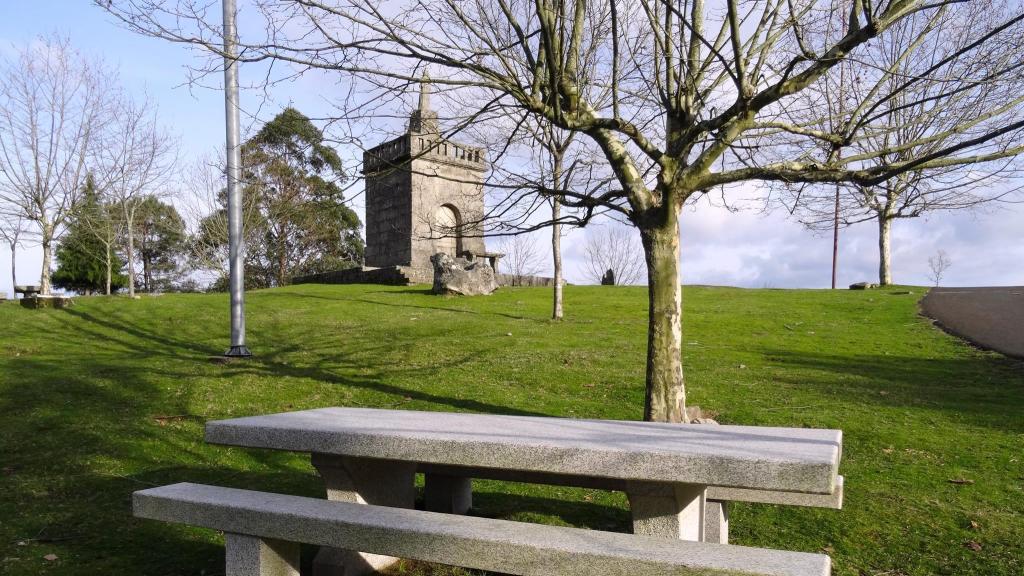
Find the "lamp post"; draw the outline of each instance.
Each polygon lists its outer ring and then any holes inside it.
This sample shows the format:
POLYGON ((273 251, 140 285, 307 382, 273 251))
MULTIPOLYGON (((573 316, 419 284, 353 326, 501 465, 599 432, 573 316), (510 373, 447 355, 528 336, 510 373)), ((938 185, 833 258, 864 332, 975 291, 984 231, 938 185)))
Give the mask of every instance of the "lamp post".
POLYGON ((240 134, 236 10, 236 0, 223 0, 224 76, 226 123, 226 172, 228 195, 229 277, 231 329, 231 346, 224 356, 231 357, 250 357, 251 353, 245 344, 244 283, 244 249, 242 229, 242 207, 240 182, 240 134))

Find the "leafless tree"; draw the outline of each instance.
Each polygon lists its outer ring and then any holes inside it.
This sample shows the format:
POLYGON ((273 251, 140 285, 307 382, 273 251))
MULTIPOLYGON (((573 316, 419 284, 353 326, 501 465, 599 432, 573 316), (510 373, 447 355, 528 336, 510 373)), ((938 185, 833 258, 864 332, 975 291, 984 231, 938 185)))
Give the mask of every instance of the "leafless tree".
POLYGON ((637 284, 644 278, 645 264, 643 250, 629 229, 618 225, 603 225, 588 231, 585 247, 586 267, 588 279, 599 285, 608 271, 613 271, 614 284, 621 285, 637 284))
MULTIPOLYGON (((189 239, 188 257, 190 272, 198 274, 211 285, 226 285, 229 272, 229 253, 226 202, 226 184, 223 154, 219 155, 210 154, 199 157, 184 172, 184 190, 177 206, 185 221, 189 239)), ((253 245, 256 239, 252 236, 262 229, 259 211, 251 204, 252 197, 246 197, 243 207, 243 230, 245 234, 245 244, 253 245)))
POLYGON ((167 194, 166 186, 177 161, 177 139, 159 125, 156 107, 148 100, 137 101, 123 94, 111 104, 117 109, 96 140, 95 151, 96 184, 102 196, 119 210, 129 274, 128 290, 130 298, 135 296, 136 268, 135 231, 139 228, 135 218, 145 196, 163 196, 167 194))
POLYGON ((523 286, 526 278, 540 274, 542 257, 535 236, 528 234, 519 234, 503 237, 501 241, 501 249, 505 256, 499 261, 505 271, 511 278, 512 286, 523 286))
POLYGON ((952 264, 951 260, 945 251, 941 249, 933 256, 929 257, 928 262, 930 271, 929 278, 933 281, 934 286, 938 287, 946 271, 952 264))
POLYGON ((105 267, 105 294, 109 296, 112 292, 113 265, 119 242, 123 237, 124 225, 123 212, 120 206, 113 204, 96 189, 95 180, 90 176, 87 180, 87 191, 72 208, 72 213, 69 218, 84 230, 103 247, 97 254, 89 250, 89 256, 101 262, 105 267), (89 198, 87 194, 94 194, 94 198, 89 198))
POLYGON ((11 272, 12 288, 17 285, 16 262, 16 254, 17 250, 22 244, 26 231, 25 220, 17 210, 12 213, 5 213, 0 209, 0 237, 8 247, 10 251, 11 263, 11 272))
MULTIPOLYGON (((1015 154, 1019 152, 1019 130, 998 135, 1007 121, 1020 114, 1024 98, 1024 78, 1018 42, 992 43, 972 48, 980 30, 995 31, 1010 15, 1006 4, 997 0, 944 6, 936 10, 912 14, 891 26, 880 42, 867 47, 860 59, 867 67, 853 71, 846 64, 827 77, 821 94, 808 93, 808 98, 831 96, 827 128, 840 137, 832 146, 849 154, 849 161, 878 165, 912 164, 921 159, 936 158, 949 149, 973 149, 979 157, 977 163, 934 162, 930 168, 915 168, 874 183, 850 183, 836 190, 818 185, 796 187, 791 207, 808 227, 820 230, 872 220, 878 225, 879 284, 892 284, 891 229, 896 219, 915 218, 934 211, 972 209, 986 203, 1011 199, 1020 188, 1011 181, 1020 173, 1015 154), (978 141, 991 133, 995 136, 985 143, 978 141)), ((798 111, 793 115, 813 116, 818 111, 807 105, 806 112, 798 111)))
MULTIPOLYGON (((681 286, 679 274, 679 211, 690 198, 742 182, 839 183, 873 186, 906 172, 987 161, 1018 150, 1023 122, 1014 106, 988 118, 967 141, 892 163, 879 154, 840 155, 848 134, 836 134, 821 122, 793 119, 801 94, 820 85, 838 64, 848 62, 852 73, 866 75, 876 70, 860 57, 873 43, 884 43, 889 28, 918 13, 926 17, 956 6, 957 0, 855 0, 847 13, 839 0, 766 0, 761 2, 684 0, 583 0, 552 2, 418 0, 382 5, 372 0, 266 0, 255 4, 247 17, 258 20, 266 35, 243 38, 242 61, 288 63, 286 75, 314 68, 342 73, 355 88, 339 106, 340 124, 349 125, 401 97, 427 63, 439 92, 448 93, 449 135, 487 123, 513 124, 507 139, 516 139, 520 120, 542 118, 562 129, 579 133, 602 154, 612 179, 584 190, 542 191, 561 198, 563 206, 577 208, 583 224, 598 210, 609 210, 638 228, 645 253, 649 302, 645 419, 678 422, 684 418, 685 399, 681 352, 681 286), (582 55, 593 52, 600 57, 584 75, 582 55)), ((205 5, 185 0, 103 0, 99 3, 132 30, 202 47, 220 57, 219 15, 205 5)), ((1006 44, 1020 49, 1023 14, 1013 13, 996 27, 973 30, 966 52, 1006 44)), ((934 95, 929 105, 938 109, 960 92, 941 59, 923 75, 907 78, 893 91, 905 93, 921 81, 936 77, 949 78, 949 90, 934 95)), ((896 105, 889 92, 846 109, 871 109, 858 117, 888 114, 896 105)), ((1016 71, 992 68, 992 82, 1016 71)), ((828 118, 819 101, 812 106, 821 118, 828 118)), ((940 28, 931 28, 925 37, 943 34, 940 28)), ((536 195, 519 199, 536 206, 536 195)), ((503 161, 500 147, 490 160, 503 161)))
POLYGON ((36 227, 43 254, 40 281, 42 294, 49 294, 53 243, 59 235, 86 177, 88 156, 97 127, 103 124, 104 98, 113 83, 112 76, 99 61, 89 61, 71 47, 67 39, 56 37, 41 38, 20 50, 16 56, 3 62, 0 71, 0 201, 15 207, 18 214, 36 227))

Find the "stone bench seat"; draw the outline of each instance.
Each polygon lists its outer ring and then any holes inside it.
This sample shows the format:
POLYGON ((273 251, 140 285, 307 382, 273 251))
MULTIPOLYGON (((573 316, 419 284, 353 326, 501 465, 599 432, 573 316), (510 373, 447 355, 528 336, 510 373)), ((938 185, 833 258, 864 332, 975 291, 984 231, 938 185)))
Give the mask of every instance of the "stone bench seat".
MULTIPOLYGON (((444 477, 495 480, 503 481, 578 487, 614 491, 626 491, 628 482, 616 479, 524 472, 520 471, 482 468, 474 468, 428 464, 420 464, 417 470, 426 475, 428 481, 427 494, 428 500, 432 495, 428 480, 433 476, 444 477)), ((835 488, 832 493, 827 494, 712 486, 707 487, 706 498, 713 501, 742 502, 812 507, 835 509, 842 509, 844 477, 837 474, 835 488)), ((464 513, 464 510, 438 510, 449 512, 464 513)), ((463 504, 472 504, 468 501, 463 504)))
POLYGON ((299 543, 346 549, 517 575, 674 575, 725 575, 818 576, 830 574, 830 559, 826 555, 713 544, 446 514, 391 507, 333 501, 186 483, 138 491, 133 496, 134 515, 138 517, 198 526, 225 532, 227 574, 234 576, 299 576, 299 543))
MULTIPOLYGON (((629 482, 615 479, 482 468, 421 464, 417 469, 425 476, 425 494, 426 508, 433 511, 460 514, 466 514, 472 506, 472 479, 480 479, 579 487, 592 489, 629 492, 629 482)), ((834 491, 827 494, 714 486, 707 486, 705 498, 703 541, 724 544, 728 543, 729 523, 729 502, 738 502, 838 509, 842 509, 844 478, 837 474, 834 491)))

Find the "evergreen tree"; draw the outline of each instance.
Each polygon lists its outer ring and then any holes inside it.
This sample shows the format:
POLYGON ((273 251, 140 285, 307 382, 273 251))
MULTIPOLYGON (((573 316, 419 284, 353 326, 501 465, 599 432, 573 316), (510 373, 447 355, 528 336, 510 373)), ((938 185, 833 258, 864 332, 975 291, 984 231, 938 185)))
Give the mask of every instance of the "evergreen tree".
POLYGON ((174 206, 161 202, 156 196, 147 196, 142 199, 137 212, 135 237, 138 244, 137 256, 141 266, 141 277, 136 279, 136 285, 148 292, 170 290, 183 274, 180 262, 186 251, 186 237, 184 221, 174 206))
POLYGON ((361 221, 345 203, 344 195, 339 184, 344 178, 341 160, 336 151, 325 143, 323 133, 302 113, 289 106, 243 145, 243 163, 247 204, 260 214, 258 218, 246 218, 247 223, 258 223, 262 226, 256 245, 248 245, 250 257, 247 263, 247 284, 251 286, 285 285, 295 275, 358 266, 362 260, 365 245, 360 235, 361 221))
POLYGON ((109 231, 116 229, 111 208, 103 203, 96 192, 93 182, 89 177, 80 199, 72 209, 65 234, 59 242, 56 252, 58 267, 52 276, 52 284, 59 288, 81 293, 89 293, 103 291, 107 288, 108 260, 110 265, 110 290, 115 291, 127 286, 128 278, 121 272, 125 262, 112 250, 112 243, 104 241, 109 231), (105 227, 109 227, 108 231, 100 233, 105 227))

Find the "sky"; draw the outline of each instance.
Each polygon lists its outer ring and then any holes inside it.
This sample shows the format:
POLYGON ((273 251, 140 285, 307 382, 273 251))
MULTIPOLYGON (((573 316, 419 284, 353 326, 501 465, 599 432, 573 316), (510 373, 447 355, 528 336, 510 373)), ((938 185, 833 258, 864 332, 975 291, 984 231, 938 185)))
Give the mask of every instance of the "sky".
MULTIPOLYGON (((5 57, 40 35, 57 34, 67 36, 75 47, 87 55, 99 56, 119 68, 122 83, 136 96, 148 95, 158 106, 161 120, 181 138, 182 157, 187 161, 224 147, 224 106, 217 78, 210 79, 211 88, 187 86, 186 66, 197 57, 182 46, 140 36, 118 27, 106 13, 84 0, 40 0, 32 2, 1 0, 0 5, 0 56, 5 57)), ((812 233, 780 213, 763 214, 753 210, 734 213, 704 201, 684 210, 681 219, 681 272, 684 283, 766 288, 827 288, 831 280, 832 236, 812 233)), ((894 281, 906 284, 929 284, 928 259, 942 249, 948 254, 952 264, 942 283, 951 286, 1024 285, 1024 205, 1003 205, 976 212, 933 213, 929 217, 898 221, 894 226, 892 248, 894 281)), ((293 105, 312 118, 330 115, 332 93, 341 93, 342 87, 322 75, 275 87, 269 101, 255 91, 242 91, 243 130, 273 117, 283 106, 293 105)), ((877 225, 869 221, 840 231, 839 286, 861 281, 878 281, 877 225)), ((597 233, 590 229, 571 231, 562 242, 567 278, 572 283, 590 283, 584 263, 585 235, 597 233)), ((17 253, 18 284, 37 284, 41 259, 39 248, 29 246, 17 253)), ((11 293, 10 253, 0 250, 0 291, 11 293)), ((353 190, 353 208, 362 216, 362 196, 353 190)), ((549 234, 538 235, 538 248, 545 248, 549 234)), ((243 67, 240 75, 245 86, 247 69, 243 67)))

